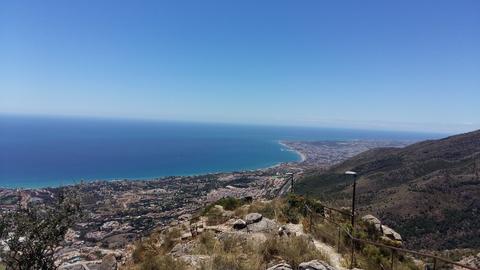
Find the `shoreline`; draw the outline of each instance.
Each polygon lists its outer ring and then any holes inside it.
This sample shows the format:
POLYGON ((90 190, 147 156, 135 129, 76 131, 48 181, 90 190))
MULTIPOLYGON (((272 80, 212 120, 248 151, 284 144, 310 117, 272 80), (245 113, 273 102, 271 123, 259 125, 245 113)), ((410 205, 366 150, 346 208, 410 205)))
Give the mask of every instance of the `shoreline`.
POLYGON ((300 161, 295 161, 295 163, 301 163, 305 161, 306 161, 307 158, 305 154, 296 149, 295 149, 287 144, 286 141, 280 140, 276 142, 286 148, 288 149, 286 150, 296 153, 299 157, 300 155, 300 161))
POLYGON ((78 181, 73 181, 67 184, 61 183, 57 185, 32 187, 16 187, 0 186, 0 190, 31 190, 52 189, 75 186, 82 184, 86 184, 102 182, 136 181, 157 181, 162 180, 167 181, 171 178, 184 177, 197 177, 211 175, 245 173, 259 171, 264 171, 277 168, 285 164, 296 164, 303 163, 307 159, 306 155, 290 146, 283 140, 277 140, 276 143, 280 145, 280 151, 286 150, 295 153, 301 160, 279 162, 275 164, 268 166, 264 166, 256 168, 250 169, 246 169, 226 171, 220 171, 199 173, 189 174, 183 174, 169 175, 148 177, 128 178, 102 178, 89 180, 85 179, 78 181))

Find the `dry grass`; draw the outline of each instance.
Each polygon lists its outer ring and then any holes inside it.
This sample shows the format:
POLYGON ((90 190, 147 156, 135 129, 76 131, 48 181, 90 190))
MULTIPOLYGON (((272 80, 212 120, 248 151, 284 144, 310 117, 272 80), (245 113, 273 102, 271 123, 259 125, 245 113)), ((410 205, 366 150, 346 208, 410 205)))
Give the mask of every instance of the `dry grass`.
POLYGON ((206 233, 197 239, 195 253, 205 255, 210 255, 212 259, 201 267, 205 270, 222 269, 240 270, 251 269, 265 269, 267 265, 278 262, 285 261, 295 268, 302 262, 317 259, 326 260, 326 256, 316 249, 312 241, 304 237, 290 236, 292 237, 281 237, 274 235, 269 235, 264 243, 235 235, 224 235, 219 239, 212 233, 206 233))
POLYGON ((326 256, 316 249, 312 241, 305 237, 301 236, 282 237, 276 236, 272 236, 267 239, 267 241, 262 245, 261 250, 265 261, 271 261, 279 257, 283 259, 295 269, 297 268, 300 263, 316 259, 320 259, 326 261, 328 261, 326 256))
POLYGON ((147 256, 143 262, 141 264, 139 269, 142 270, 173 270, 171 269, 180 270, 184 270, 188 269, 188 267, 186 263, 181 260, 173 258, 172 256, 166 255, 158 255, 156 256, 147 256))
POLYGON ((226 222, 229 218, 229 217, 223 215, 223 212, 219 209, 214 207, 209 210, 209 211, 205 213, 206 218, 207 216, 207 222, 206 220, 207 225, 212 226, 222 224, 226 222))

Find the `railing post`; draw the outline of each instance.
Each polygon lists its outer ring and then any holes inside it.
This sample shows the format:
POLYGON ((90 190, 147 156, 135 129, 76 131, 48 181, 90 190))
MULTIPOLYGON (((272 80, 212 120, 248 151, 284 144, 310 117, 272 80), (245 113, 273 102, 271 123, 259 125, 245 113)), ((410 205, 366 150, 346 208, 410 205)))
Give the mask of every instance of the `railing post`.
POLYGON ((390 269, 393 270, 394 270, 394 257, 395 253, 394 252, 396 251, 392 250, 391 251, 391 265, 390 269))
POLYGON ((340 252, 341 234, 341 230, 340 227, 337 227, 338 231, 337 247, 337 252, 340 252))
POLYGON ((313 223, 312 225, 313 220, 312 217, 313 213, 311 210, 309 213, 309 228, 310 226, 309 230, 311 234, 312 232, 312 227, 313 223))
POLYGON ((355 243, 353 235, 351 238, 351 256, 350 269, 353 269, 354 267, 354 247, 355 243))
POLYGON ((437 263, 437 259, 435 258, 433 258, 433 270, 436 270, 437 263))

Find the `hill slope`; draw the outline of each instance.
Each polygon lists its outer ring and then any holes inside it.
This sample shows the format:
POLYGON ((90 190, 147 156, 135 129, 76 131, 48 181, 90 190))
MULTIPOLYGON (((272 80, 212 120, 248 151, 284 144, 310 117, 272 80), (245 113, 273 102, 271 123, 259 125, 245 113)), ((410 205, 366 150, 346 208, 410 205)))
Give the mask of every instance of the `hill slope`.
POLYGON ((331 168, 325 172, 311 172, 298 185, 297 190, 302 193, 309 193, 326 200, 348 205, 351 194, 351 179, 347 179, 342 173, 347 170, 353 170, 359 173, 357 200, 361 212, 369 212, 377 215, 389 225, 398 229, 411 248, 445 249, 465 247, 480 248, 480 163, 480 130, 438 140, 425 141, 402 148, 380 148, 367 151, 331 168))

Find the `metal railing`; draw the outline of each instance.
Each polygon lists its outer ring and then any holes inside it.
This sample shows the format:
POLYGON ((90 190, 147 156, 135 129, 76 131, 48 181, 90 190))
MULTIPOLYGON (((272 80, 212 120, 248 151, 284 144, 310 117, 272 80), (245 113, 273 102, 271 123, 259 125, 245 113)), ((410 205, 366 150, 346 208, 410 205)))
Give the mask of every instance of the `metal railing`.
MULTIPOLYGON (((356 237, 348 230, 338 222, 327 216, 325 212, 321 213, 314 212, 305 202, 305 210, 308 214, 310 231, 312 231, 313 219, 320 218, 328 222, 336 227, 338 232, 337 235, 328 234, 330 238, 335 239, 333 245, 337 247, 337 251, 341 253, 342 247, 342 234, 350 243, 351 256, 353 257, 352 263, 355 261, 355 253, 360 244, 370 245, 390 251, 390 265, 387 269, 384 265, 379 265, 379 269, 391 270, 395 270, 395 260, 400 258, 401 253, 408 254, 418 258, 419 257, 431 259, 431 264, 425 264, 425 269, 434 270, 445 268, 444 266, 440 267, 440 262, 444 265, 455 266, 466 269, 473 270, 480 270, 480 269, 453 261, 436 255, 420 252, 386 244, 356 237)), ((322 208, 334 211, 350 218, 353 215, 340 209, 338 209, 321 204, 322 208)), ((352 269, 355 265, 351 264, 349 269, 352 269)), ((345 244, 342 248, 349 248, 345 244)))

